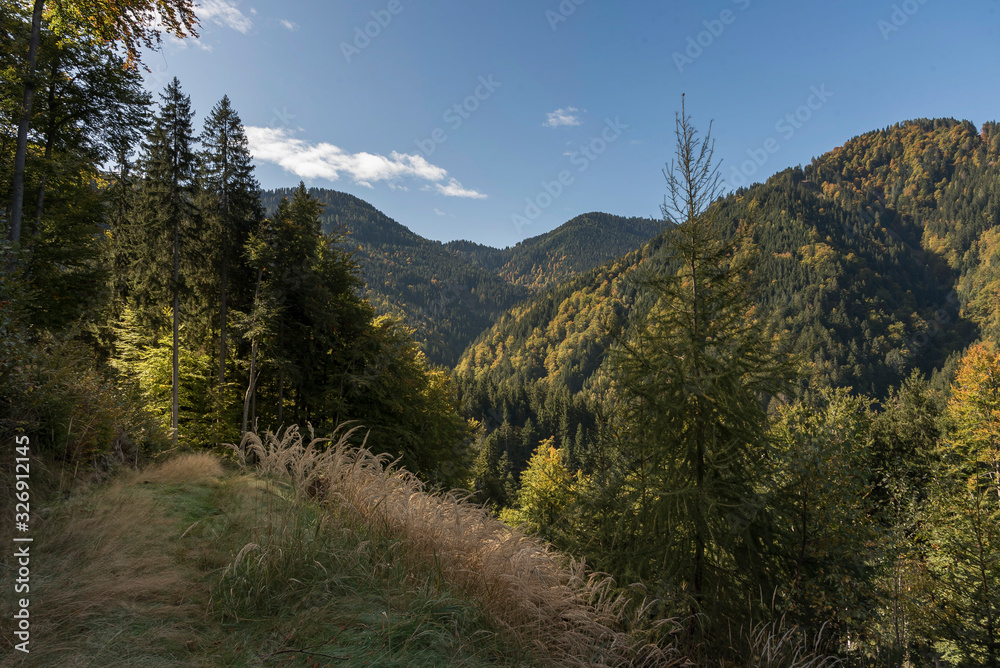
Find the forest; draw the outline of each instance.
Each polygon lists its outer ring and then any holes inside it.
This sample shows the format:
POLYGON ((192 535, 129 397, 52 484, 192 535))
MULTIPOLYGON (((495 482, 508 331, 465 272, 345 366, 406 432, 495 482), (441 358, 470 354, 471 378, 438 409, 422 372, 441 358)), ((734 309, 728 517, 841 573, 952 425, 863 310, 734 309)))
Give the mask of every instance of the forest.
MULTIPOLYGON (((711 134, 680 109, 676 115, 676 155, 668 156, 662 221, 589 213, 509 249, 424 239, 352 195, 305 186, 262 191, 239 114, 223 91, 198 128, 191 100, 176 77, 154 98, 144 90, 138 47, 170 34, 194 34, 195 22, 187 2, 117 3, 106 14, 79 3, 29 6, 3 0, 0 13, 0 182, 5 190, 0 275, 0 441, 30 435, 39 464, 96 478, 180 452, 212 452, 233 464, 232 445, 258 432, 308 428, 323 436, 356 425, 355 439, 436 490, 462 489, 493 516, 614 578, 618 592, 643 612, 632 631, 683 654, 688 665, 1000 666, 1000 125, 920 118, 862 134, 810 162, 733 193, 720 192, 711 134), (809 648, 792 658, 750 656, 738 640, 746 629, 761 629, 809 648)), ((12 458, 0 463, 4 535, 11 533, 12 458)))
MULTIPOLYGON (((320 218, 324 231, 343 227, 342 247, 353 254, 365 283, 363 294, 380 313, 391 314, 419 332, 415 339, 431 363, 452 368, 468 345, 502 313, 529 296, 625 254, 651 239, 660 231, 657 221, 592 213, 580 215, 548 233, 523 240, 514 246, 499 250, 469 241, 436 242, 423 238, 389 218, 365 202, 345 193, 310 187, 309 194, 326 206, 320 218)), ((262 192, 262 201, 267 212, 275 211, 282 196, 292 196, 294 189, 262 192)))

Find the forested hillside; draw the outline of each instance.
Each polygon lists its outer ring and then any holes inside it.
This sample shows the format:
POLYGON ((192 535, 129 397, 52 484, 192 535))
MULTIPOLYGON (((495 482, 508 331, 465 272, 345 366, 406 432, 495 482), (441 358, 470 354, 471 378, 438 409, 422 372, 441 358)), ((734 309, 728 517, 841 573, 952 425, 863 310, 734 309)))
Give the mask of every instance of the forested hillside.
MULTIPOLYGON (((536 296, 506 313, 470 346, 455 369, 463 413, 481 423, 474 476, 477 493, 512 522, 522 523, 621 577, 680 588, 680 600, 695 597, 690 611, 703 608, 702 587, 714 587, 712 607, 740 606, 723 597, 783 572, 770 586, 788 596, 786 610, 808 628, 863 638, 864 651, 918 662, 948 656, 959 665, 995 665, 998 646, 995 626, 996 506, 1000 493, 994 436, 995 420, 981 413, 996 400, 998 293, 996 235, 1000 224, 997 126, 947 120, 917 120, 859 136, 804 167, 786 170, 762 183, 683 211, 666 209, 675 225, 642 249, 536 296), (771 552, 763 541, 772 529, 801 547, 782 564, 766 564, 771 552), (727 512, 729 527, 714 527, 702 504, 727 512), (940 524, 945 518, 976 533, 969 543, 940 524), (661 548, 647 547, 659 530, 679 536, 661 548), (771 407, 763 418, 743 388, 771 407), (766 524, 787 512, 785 530, 766 524), (748 453, 762 450, 775 458, 767 464, 748 453), (779 508, 774 499, 788 492, 790 505, 779 508), (737 585, 751 568, 762 571, 737 585), (766 439, 744 452, 740 444, 766 439), (676 572, 678 559, 692 570, 676 572), (921 541, 939 541, 924 552, 921 541)), ((713 190, 706 180, 691 186, 693 203, 713 190)))
MULTIPOLYGON (((392 314, 414 330, 414 337, 431 362, 452 367, 470 342, 493 323, 500 314, 532 294, 639 247, 657 233, 659 226, 652 220, 625 218, 597 213, 580 216, 550 232, 518 243, 515 247, 496 249, 465 241, 442 243, 425 239, 354 196, 333 190, 310 188, 310 195, 325 205, 321 219, 326 232, 338 231, 343 237, 342 248, 353 253, 365 283, 364 294, 380 314, 392 314)), ((291 196, 291 189, 262 192, 265 210, 274 212, 282 196, 291 196)))
MULTIPOLYGON (((1000 221, 997 127, 989 123, 981 134, 966 121, 912 121, 858 137, 803 168, 791 169, 717 202, 718 215, 734 226, 739 220, 752 224, 758 260, 752 271, 760 289, 757 300, 772 334, 805 359, 813 387, 847 387, 881 398, 915 369, 928 374, 947 365, 949 358, 997 323, 995 227, 1000 221)), ((455 369, 467 412, 508 435, 502 440, 517 470, 544 437, 555 436, 557 445, 586 449, 597 423, 593 411, 582 408, 595 402, 600 369, 613 332, 649 299, 634 282, 637 267, 656 274, 676 270, 664 258, 661 240, 655 240, 641 250, 536 296, 505 314, 467 350, 455 369)))

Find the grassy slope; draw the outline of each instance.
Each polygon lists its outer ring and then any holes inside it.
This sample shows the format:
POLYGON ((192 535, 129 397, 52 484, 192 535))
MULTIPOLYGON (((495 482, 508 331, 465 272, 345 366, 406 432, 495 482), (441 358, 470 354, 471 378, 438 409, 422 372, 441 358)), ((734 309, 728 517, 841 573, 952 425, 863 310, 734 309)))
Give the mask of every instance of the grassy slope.
MULTIPOLYGON (((472 603, 451 593, 434 573, 418 574, 404 568, 400 541, 331 522, 329 515, 299 503, 294 513, 281 488, 256 476, 223 472, 216 460, 207 456, 190 456, 144 472, 127 474, 116 482, 79 495, 50 509, 38 523, 32 570, 32 654, 9 651, 11 634, 5 628, 3 665, 64 666, 230 666, 269 665, 320 666, 518 665, 524 657, 505 644, 472 603), (267 561, 268 578, 247 577, 248 572, 267 561), (262 552, 278 553, 278 559, 261 559, 262 552)), ((4 596, 0 616, 9 621, 12 596, 4 596)))
MULTIPOLYGON (((677 646, 684 620, 649 620, 645 605, 635 607, 613 583, 552 551, 545 543, 503 525, 484 510, 452 495, 430 494, 407 472, 386 467, 384 459, 349 444, 350 431, 333 442, 306 438, 293 427, 280 438, 250 439, 258 473, 225 472, 216 457, 206 454, 184 455, 143 471, 130 472, 36 513, 32 552, 31 655, 11 650, 12 597, 0 597, 0 632, 6 644, 0 666, 120 667, 181 666, 509 666, 677 668, 694 665, 677 646)), ((779 622, 760 624, 732 639, 734 651, 758 668, 830 668, 836 661, 819 653, 819 637, 813 642, 779 622)))

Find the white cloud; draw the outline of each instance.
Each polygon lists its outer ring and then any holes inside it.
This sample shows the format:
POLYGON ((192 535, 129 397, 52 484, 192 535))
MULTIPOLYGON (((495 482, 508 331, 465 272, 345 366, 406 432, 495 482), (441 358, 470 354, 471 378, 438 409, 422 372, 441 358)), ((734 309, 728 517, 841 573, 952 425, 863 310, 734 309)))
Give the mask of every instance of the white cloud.
POLYGON ((432 190, 448 197, 456 197, 476 199, 486 199, 488 196, 477 191, 464 188, 459 181, 454 178, 450 178, 447 184, 436 183, 431 186, 425 186, 424 190, 432 190))
POLYGON ((282 19, 279 21, 282 26, 288 30, 293 32, 299 30, 299 25, 296 23, 286 19, 282 19))
POLYGON ((446 170, 430 163, 422 155, 404 154, 394 151, 388 157, 365 152, 351 153, 330 143, 311 144, 295 137, 288 129, 247 126, 245 130, 254 159, 277 164, 286 170, 304 179, 324 179, 336 182, 343 173, 359 185, 371 188, 374 182, 385 182, 392 188, 406 189, 396 181, 405 177, 431 182, 423 188, 446 196, 485 199, 487 195, 465 188, 454 178, 449 178, 446 170))
POLYGON ((580 126, 582 123, 577 113, 579 110, 574 107, 566 107, 548 113, 546 122, 542 125, 546 127, 555 128, 563 126, 580 126))
POLYGON ((195 10, 198 17, 201 21, 210 21, 222 27, 227 27, 246 35, 253 26, 251 19, 244 15, 231 0, 201 0, 201 4, 195 10))
POLYGON ((440 216, 455 217, 451 214, 445 212, 438 208, 434 208, 433 211, 436 215, 440 216))

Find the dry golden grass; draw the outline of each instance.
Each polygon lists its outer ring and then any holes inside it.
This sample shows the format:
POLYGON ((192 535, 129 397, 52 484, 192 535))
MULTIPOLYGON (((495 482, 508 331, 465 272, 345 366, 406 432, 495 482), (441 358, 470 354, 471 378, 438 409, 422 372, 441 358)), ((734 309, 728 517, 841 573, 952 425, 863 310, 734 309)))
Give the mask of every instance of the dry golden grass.
MULTIPOLYGON (((40 538, 33 546, 31 595, 32 643, 31 665, 95 665, 94 648, 87 644, 101 633, 92 623, 109 615, 139 615, 182 618, 198 614, 203 607, 192 602, 203 596, 194 585, 192 576, 173 556, 169 546, 184 529, 168 518, 149 496, 119 482, 70 502, 38 527, 40 538), (80 663, 69 657, 80 656, 80 663)), ((166 622, 153 627, 141 643, 172 645, 181 645, 183 633, 166 622)), ((14 665, 22 655, 8 657, 3 665, 14 665)))
POLYGON ((209 453, 190 453, 177 456, 143 471, 134 474, 134 478, 144 482, 164 484, 193 483, 201 483, 221 477, 225 473, 218 457, 209 453))
POLYGON ((405 558, 411 568, 429 570, 479 604, 486 615, 517 642, 547 664, 571 666, 684 665, 680 652, 643 643, 618 629, 627 609, 625 596, 613 594, 613 581, 587 572, 582 564, 561 557, 543 542, 504 525, 484 509, 456 493, 432 494, 424 491, 422 483, 407 471, 390 467, 385 457, 348 443, 356 429, 335 434, 333 439, 305 438, 297 427, 288 428, 282 436, 248 434, 239 448, 232 445, 245 468, 251 459, 265 474, 290 480, 295 501, 311 497, 351 522, 360 522, 369 530, 398 538, 403 544, 405 558))
MULTIPOLYGON (((178 558, 178 544, 188 525, 166 510, 147 483, 209 483, 224 474, 219 458, 208 454, 184 454, 142 471, 125 472, 106 485, 81 486, 74 496, 38 521, 38 537, 32 545, 32 578, 31 587, 32 651, 28 665, 170 665, 168 660, 147 664, 147 657, 185 652, 192 635, 189 620, 202 620, 207 603, 207 589, 191 565, 178 558), (134 658, 121 653, 122 642, 135 652, 134 658)), ((19 665, 24 656, 15 652, 0 665, 19 665)))

